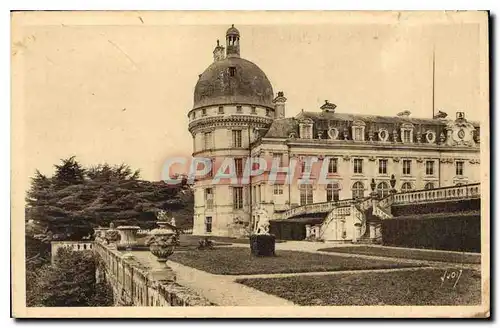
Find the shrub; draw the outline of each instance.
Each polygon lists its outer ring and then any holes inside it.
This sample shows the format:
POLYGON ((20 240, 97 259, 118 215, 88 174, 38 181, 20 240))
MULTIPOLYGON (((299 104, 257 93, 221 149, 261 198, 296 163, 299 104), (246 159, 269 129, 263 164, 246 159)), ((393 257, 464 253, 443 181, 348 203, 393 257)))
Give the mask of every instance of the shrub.
POLYGON ((252 254, 258 256, 275 256, 275 245, 276 241, 274 235, 250 235, 250 246, 252 254))
POLYGON ((199 244, 197 248, 200 250, 211 249, 213 249, 213 241, 211 240, 207 237, 203 238, 205 239, 200 239, 199 242, 199 244))

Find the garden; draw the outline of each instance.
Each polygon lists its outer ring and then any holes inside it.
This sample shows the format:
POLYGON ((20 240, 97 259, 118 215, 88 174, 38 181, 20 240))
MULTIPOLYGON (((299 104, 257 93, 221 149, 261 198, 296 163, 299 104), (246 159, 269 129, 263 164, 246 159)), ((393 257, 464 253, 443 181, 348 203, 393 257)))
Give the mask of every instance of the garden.
POLYGON ((344 246, 346 247, 326 248, 320 249, 317 251, 366 255, 410 259, 417 260, 447 262, 473 264, 481 264, 481 254, 472 254, 456 252, 431 250, 433 251, 415 249, 401 248, 393 248, 370 246, 344 246))
POLYGON ((266 257, 260 257, 251 255, 249 247, 217 247, 213 249, 204 251, 196 251, 176 252, 168 259, 174 262, 200 270, 214 274, 227 275, 240 275, 263 274, 310 272, 322 272, 352 270, 385 269, 424 266, 419 264, 402 263, 395 260, 377 260, 324 254, 282 250, 276 252, 276 256, 266 257))
POLYGON ((481 305, 481 277, 479 271, 466 269, 454 276, 454 281, 444 281, 445 277, 450 277, 445 269, 422 269, 386 272, 342 273, 336 274, 307 276, 307 275, 278 278, 260 278, 238 279, 237 282, 264 292, 292 301, 297 304, 307 306, 378 305, 481 305))

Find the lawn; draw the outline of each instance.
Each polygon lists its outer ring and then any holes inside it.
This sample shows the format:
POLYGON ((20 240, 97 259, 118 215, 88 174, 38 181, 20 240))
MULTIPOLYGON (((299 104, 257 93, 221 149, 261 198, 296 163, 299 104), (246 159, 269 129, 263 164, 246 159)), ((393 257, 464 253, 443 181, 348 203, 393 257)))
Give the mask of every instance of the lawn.
POLYGON ((197 250, 175 253, 168 259, 178 263, 214 274, 231 275, 253 274, 276 273, 307 272, 316 272, 373 269, 379 269, 409 267, 414 267, 419 265, 404 263, 399 263, 395 260, 370 260, 351 257, 340 256, 294 251, 277 251, 275 257, 255 257, 250 254, 250 248, 236 247, 226 247, 201 251, 197 250))
MULTIPOLYGON (((185 236, 198 240, 203 239, 207 237, 216 243, 230 243, 241 244, 245 244, 249 245, 249 238, 238 238, 232 237, 212 236, 207 236, 189 235, 185 235, 185 236)), ((276 243, 281 243, 286 241, 280 240, 276 240, 276 243)))
POLYGON ((367 255, 410 259, 430 261, 437 261, 459 263, 476 264, 480 264, 481 262, 480 254, 465 254, 457 252, 435 251, 430 251, 402 248, 386 248, 370 246, 347 246, 343 247, 329 248, 319 249, 319 251, 367 255))
POLYGON ((264 292, 284 298, 297 304, 310 306, 333 305, 479 305, 481 301, 480 272, 467 269, 463 272, 454 289, 455 281, 445 280, 443 284, 441 278, 446 271, 437 269, 424 269, 408 271, 378 272, 324 275, 308 276, 297 276, 282 278, 239 279, 237 282, 264 292))

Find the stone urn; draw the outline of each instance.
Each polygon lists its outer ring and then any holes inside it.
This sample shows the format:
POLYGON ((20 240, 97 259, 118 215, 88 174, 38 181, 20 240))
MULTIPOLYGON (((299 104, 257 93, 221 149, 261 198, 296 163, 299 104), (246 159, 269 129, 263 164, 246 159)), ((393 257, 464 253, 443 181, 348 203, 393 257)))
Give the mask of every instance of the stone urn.
POLYGON ((120 241, 118 245, 118 246, 123 247, 127 249, 131 248, 137 245, 137 232, 141 228, 137 226, 120 226, 116 228, 119 231, 120 235, 120 241))
POLYGON ((158 220, 157 223, 159 227, 151 231, 145 243, 149 247, 150 251, 156 258, 158 262, 162 264, 162 265, 149 271, 149 279, 153 281, 159 280, 166 281, 176 281, 176 277, 174 272, 166 263, 168 259, 174 252, 175 247, 178 241, 178 235, 176 232, 175 227, 171 225, 168 221, 162 220, 158 220))
POLYGON ((108 228, 102 227, 96 227, 98 228, 94 228, 94 232, 95 240, 100 242, 104 241, 105 235, 105 233, 108 228))
POLYGON ((112 248, 116 249, 117 247, 116 243, 120 240, 120 234, 118 230, 114 228, 114 223, 110 223, 110 225, 109 229, 105 232, 105 236, 104 238, 107 242, 108 243, 110 248, 112 248))
POLYGON ((160 220, 157 223, 159 227, 151 231, 148 238, 145 243, 150 248, 150 252, 156 257, 158 262, 164 263, 173 253, 178 240, 177 234, 173 227, 169 222, 160 220))

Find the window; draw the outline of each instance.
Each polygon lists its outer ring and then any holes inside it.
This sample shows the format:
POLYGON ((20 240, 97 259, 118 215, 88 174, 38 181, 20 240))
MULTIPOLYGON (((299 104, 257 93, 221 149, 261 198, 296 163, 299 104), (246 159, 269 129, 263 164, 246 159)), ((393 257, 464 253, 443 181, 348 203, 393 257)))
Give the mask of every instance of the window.
POLYGON ((339 194, 340 188, 338 184, 339 183, 332 183, 327 185, 327 190, 326 188, 327 194, 327 201, 338 201, 339 199, 339 194))
POLYGON ((282 195, 283 193, 283 186, 281 185, 274 185, 274 195, 282 195))
POLYGON ((433 175, 434 173, 434 161, 426 161, 426 175, 433 175))
POLYGON ((362 141, 364 140, 363 131, 364 129, 361 127, 355 127, 354 130, 354 140, 357 141, 362 141))
POLYGON ((242 209, 243 207, 243 187, 234 187, 233 190, 233 209, 242 209))
POLYGON ((205 217, 205 232, 207 233, 211 233, 212 231, 212 217, 208 216, 210 217, 205 217))
POLYGON ((266 116, 270 116, 270 110, 268 109, 266 109, 266 116))
POLYGON ((224 107, 223 106, 219 106, 218 109, 218 113, 220 114, 224 114, 224 107))
POLYGON ((256 108, 257 107, 253 106, 251 108, 251 114, 256 114, 256 108))
POLYGON ((403 142, 406 143, 411 143, 411 131, 409 130, 403 130, 403 142))
POLYGON ((203 108, 202 111, 202 116, 206 116, 206 108, 203 108))
POLYGON ((235 107, 237 108, 236 109, 237 113, 242 113, 242 107, 243 106, 239 105, 235 107))
POLYGON ((211 149, 212 147, 212 133, 210 132, 205 132, 204 135, 204 149, 211 149))
POLYGON ((336 158, 330 158, 329 161, 328 169, 328 173, 337 173, 337 169, 338 159, 336 158))
POLYGON ((257 190, 256 186, 253 186, 253 202, 256 203, 257 203, 257 190))
POLYGON ((193 111, 192 116, 193 121, 196 117, 196 111, 193 111))
POLYGON ((401 188, 402 193, 403 192, 410 192, 412 189, 412 187, 410 183, 408 182, 404 182, 401 188))
POLYGON ((411 173, 411 160, 403 160, 403 174, 406 175, 410 175, 411 173))
POLYGON ((354 172, 355 174, 359 174, 363 173, 363 159, 354 159, 354 172))
POLYGON ((235 160, 234 158, 235 164, 236 176, 239 177, 241 177, 243 174, 243 159, 241 158, 236 158, 235 160))
POLYGON ((313 163, 312 160, 304 159, 301 163, 301 171, 302 173, 309 172, 307 173, 312 173, 312 167, 313 163))
POLYGON ((379 162, 379 174, 387 174, 387 164, 388 160, 386 159, 380 159, 379 162))
POLYGON ((456 164, 456 174, 457 176, 461 176, 463 175, 464 167, 464 162, 462 161, 457 161, 456 164))
POLYGON ((428 182, 427 184, 426 182, 424 189, 428 190, 430 189, 434 189, 434 183, 430 182, 428 182))
POLYGON ((232 131, 233 147, 242 147, 242 131, 240 130, 234 130, 232 131))
POLYGON ((213 207, 213 189, 211 188, 206 188, 205 191, 205 199, 206 209, 212 209, 213 207))
POLYGON ((236 67, 229 67, 229 75, 232 77, 234 77, 236 72, 236 67))
POLYGON ((359 181, 355 183, 354 184, 352 188, 352 197, 355 199, 360 198, 364 198, 364 186, 362 182, 359 181))
POLYGON ((385 182, 380 182, 377 187, 377 191, 379 198, 383 198, 389 195, 389 185, 385 182))
POLYGON ((278 164, 281 165, 283 164, 283 154, 281 153, 273 153, 273 163, 277 161, 278 164))
POLYGON ((312 204, 313 202, 313 192, 312 185, 310 184, 303 184, 299 186, 300 190, 300 205, 312 204))

